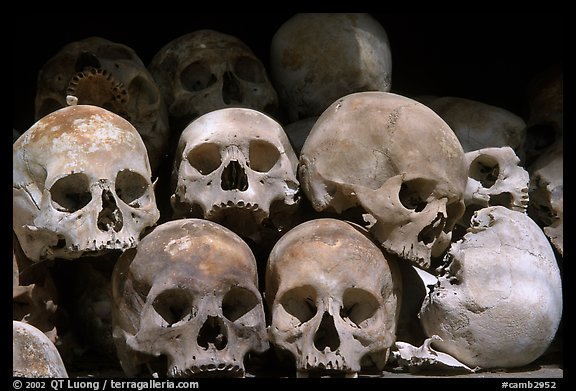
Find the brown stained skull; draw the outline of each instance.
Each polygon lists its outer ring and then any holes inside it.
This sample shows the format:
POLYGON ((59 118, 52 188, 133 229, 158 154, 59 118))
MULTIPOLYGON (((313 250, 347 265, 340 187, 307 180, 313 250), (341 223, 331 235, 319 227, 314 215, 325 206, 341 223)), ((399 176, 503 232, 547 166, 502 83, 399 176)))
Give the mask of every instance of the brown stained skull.
POLYGON ((38 80, 35 103, 36 121, 52 112, 68 105, 67 96, 74 96, 78 104, 100 106, 121 116, 130 122, 140 134, 148 152, 151 169, 156 169, 167 148, 170 129, 168 125, 168 112, 156 83, 135 51, 128 46, 99 37, 89 37, 66 45, 44 64, 38 75, 38 80))
POLYGON ((158 165, 168 145, 169 134, 168 113, 158 86, 135 51, 128 46, 99 37, 89 37, 66 45, 44 64, 38 75, 37 92, 35 100, 36 121, 48 114, 68 105, 67 96, 74 96, 79 104, 100 106, 117 114, 131 122, 141 135, 148 152, 151 166, 154 171, 158 165))
POLYGON ((373 224, 369 230, 385 249, 423 268, 429 267, 431 256, 439 256, 449 245, 452 229, 464 211, 463 195, 467 182, 467 168, 462 147, 449 126, 429 108, 409 98, 386 92, 362 92, 345 96, 332 104, 315 123, 302 149, 300 157, 299 176, 303 190, 316 211, 331 211, 339 214, 348 209, 359 207, 372 216, 373 224))
POLYGON ((196 219, 182 219, 163 223, 141 241, 137 249, 126 252, 116 265, 113 275, 113 334, 122 368, 129 377, 149 370, 161 376, 178 377, 212 376, 217 377, 244 377, 244 357, 249 352, 262 352, 268 349, 262 300, 258 287, 256 260, 247 244, 231 231, 213 222, 196 219))
POLYGON ((299 183, 296 177, 298 160, 282 127, 270 117, 255 110, 243 108, 227 108, 210 112, 193 121, 182 133, 177 150, 174 165, 172 206, 176 217, 199 217, 220 223, 240 235, 259 242, 262 231, 269 230, 277 235, 292 226, 292 220, 299 204, 299 183))
POLYGON ((280 352, 286 352, 294 357, 298 377, 330 376, 335 377, 355 377, 363 366, 374 366, 381 370, 387 361, 390 347, 395 341, 398 318, 400 310, 401 280, 395 261, 385 258, 378 246, 370 240, 362 228, 341 220, 321 218, 298 225, 279 240, 271 252, 266 270, 266 296, 272 319, 269 328, 269 339, 280 352))
POLYGON ((64 108, 45 116, 24 133, 13 145, 13 228, 25 254, 33 261, 58 258, 74 259, 87 255, 95 255, 111 250, 124 250, 135 246, 144 230, 154 225, 159 217, 151 176, 151 171, 145 146, 140 135, 130 123, 118 115, 97 106, 79 105, 64 108))
POLYGON ((166 102, 170 115, 181 131, 189 122, 204 114, 214 110, 230 107, 243 107, 250 108, 274 115, 278 107, 277 95, 268 77, 265 67, 246 44, 236 37, 213 30, 198 30, 176 38, 168 43, 155 54, 148 67, 158 84, 166 102))
POLYGON ((389 91, 391 86, 392 62, 391 50, 387 34, 382 25, 368 13, 299 13, 290 18, 277 30, 272 39, 270 50, 270 66, 274 84, 278 92, 282 108, 285 110, 290 122, 318 116, 335 100, 350 93, 364 91, 389 91))

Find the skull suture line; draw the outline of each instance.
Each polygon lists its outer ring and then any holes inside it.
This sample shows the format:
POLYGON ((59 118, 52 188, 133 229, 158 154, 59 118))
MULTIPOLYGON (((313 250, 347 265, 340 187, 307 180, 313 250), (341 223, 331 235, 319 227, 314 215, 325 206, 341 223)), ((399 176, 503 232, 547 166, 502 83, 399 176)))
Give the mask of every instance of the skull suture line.
POLYGON ((176 217, 200 217, 220 223, 240 235, 258 241, 263 225, 272 226, 272 230, 283 231, 291 226, 291 219, 299 204, 299 183, 296 177, 298 160, 281 126, 265 114, 251 109, 239 108, 228 108, 207 113, 191 123, 182 133, 176 154, 173 175, 174 193, 172 197, 172 204, 176 217))
POLYGON ((386 92, 362 92, 345 96, 332 104, 315 123, 302 149, 299 168, 302 188, 315 210, 340 212, 359 206, 377 220, 370 230, 374 236, 387 250, 424 268, 430 266, 430 256, 439 256, 449 246, 452 229, 464 211, 463 195, 468 179, 463 150, 457 138, 445 122, 429 108, 409 98, 386 92))
POLYGON ((13 145, 13 228, 25 254, 33 261, 58 258, 72 259, 116 249, 120 250, 135 247, 143 231, 155 224, 159 217, 151 176, 151 171, 145 146, 138 132, 129 122, 119 116, 100 107, 85 105, 65 107, 45 116, 24 133, 13 145))
POLYGON ((382 370, 387 360, 390 347, 395 341, 399 311, 401 288, 401 279, 394 260, 387 259, 377 245, 369 239, 365 230, 341 220, 321 218, 302 223, 280 238, 270 254, 266 271, 266 296, 272 319, 269 331, 269 339, 277 348, 294 356, 298 377, 321 375, 355 377, 363 365, 373 365, 382 370))
POLYGON ((130 121, 141 135, 148 153, 151 167, 154 171, 159 164, 168 145, 169 134, 168 113, 158 86, 135 51, 128 46, 99 37, 90 37, 66 45, 43 66, 39 73, 35 103, 36 121, 50 113, 67 105, 67 96, 75 96, 78 104, 99 106, 115 113, 130 121))
POLYGON ((249 247, 233 232, 211 221, 195 219, 181 219, 162 224, 142 240, 136 249, 125 252, 117 263, 112 278, 114 303, 113 310, 114 337, 121 365, 127 375, 134 376, 147 367, 159 375, 173 377, 208 376, 244 376, 244 358, 249 351, 262 352, 268 349, 263 303, 259 292, 256 261, 249 247))

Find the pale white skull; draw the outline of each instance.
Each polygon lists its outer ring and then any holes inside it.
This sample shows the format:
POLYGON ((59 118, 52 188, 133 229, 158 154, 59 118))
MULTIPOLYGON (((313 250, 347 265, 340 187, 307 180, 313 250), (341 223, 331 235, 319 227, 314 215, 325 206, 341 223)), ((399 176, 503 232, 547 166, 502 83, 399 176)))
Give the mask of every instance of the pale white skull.
POLYGON ((428 99, 425 104, 436 112, 450 127, 458 138, 465 152, 468 152, 491 147, 499 147, 510 146, 519 156, 523 157, 523 146, 526 136, 526 123, 521 117, 503 108, 478 101, 457 97, 440 97, 428 99))
POLYGON ((421 321, 428 336, 437 335, 443 340, 433 342, 437 349, 449 354, 470 367, 493 368, 509 368, 527 365, 542 355, 550 345, 558 329, 562 314, 562 289, 560 272, 551 246, 543 232, 527 214, 498 206, 481 209, 475 213, 468 232, 462 240, 453 244, 447 256, 436 285, 424 300, 420 314, 421 321))
MULTIPOLYGON (((527 171, 520 164, 520 160, 510 146, 487 148, 465 153, 465 158, 468 165, 468 182, 464 196, 464 201, 468 210, 472 211, 486 207, 499 205, 514 210, 526 213, 529 201, 528 187, 530 179, 527 171)), ((464 225, 468 226, 469 221, 464 225)))
POLYGON ((287 113, 290 122, 320 115, 335 100, 347 94, 363 91, 389 91, 391 87, 392 56, 387 34, 378 21, 368 14, 362 13, 300 13, 287 20, 276 32, 271 41, 270 65, 273 82, 279 95, 281 106, 287 113))
POLYGON ((445 122, 429 108, 409 98, 386 92, 361 92, 346 96, 333 103, 318 119, 305 142, 300 157, 299 176, 302 188, 316 211, 332 211, 339 213, 354 207, 360 207, 376 220, 369 230, 387 250, 424 268, 429 266, 431 256, 439 256, 449 245, 452 229, 464 211, 463 196, 467 181, 467 171, 463 151, 457 138, 445 122))
POLYGON ((60 109, 39 120, 13 144, 13 229, 26 255, 33 261, 58 258, 73 259, 86 255, 93 255, 110 250, 124 250, 135 246, 144 230, 155 224, 159 217, 151 176, 151 172, 146 149, 139 134, 131 124, 120 116, 97 106, 79 105, 60 109))
POLYGON ((147 368, 160 376, 179 377, 206 376, 231 377, 244 376, 244 359, 247 352, 262 352, 268 349, 263 302, 259 291, 256 261, 248 245, 230 230, 210 221, 195 219, 181 219, 162 224, 140 242, 136 250, 129 250, 122 255, 113 272, 113 334, 121 364, 127 376, 134 376, 147 368))
POLYGON ((247 107, 273 115, 279 106, 276 92, 269 79, 265 67, 246 44, 234 36, 211 30, 198 30, 176 38, 168 43, 155 54, 148 67, 161 89, 171 117, 180 131, 191 121, 204 114, 214 110, 230 107, 247 107))
POLYGON ((13 321, 13 376, 31 378, 68 378, 68 374, 61 357, 54 343, 43 333, 35 327, 27 323, 17 321, 13 321))
POLYGON ((182 133, 176 153, 173 174, 174 193, 172 197, 172 204, 176 217, 200 217, 220 223, 240 235, 256 240, 262 227, 272 225, 275 230, 282 231, 291 226, 291 220, 299 205, 299 183, 296 177, 298 160, 282 127, 274 120, 261 112, 244 108, 226 108, 205 114, 191 123, 182 133))
POLYGON ((385 258, 379 247, 368 238, 366 230, 344 221, 328 218, 321 218, 302 223, 285 234, 276 244, 270 254, 266 270, 266 298, 271 314, 269 333, 270 342, 281 352, 286 352, 294 357, 298 376, 337 376, 356 377, 363 367, 374 366, 381 370, 388 359, 389 349, 395 341, 401 296, 401 279, 394 259, 385 258))
POLYGON ((528 207, 528 214, 541 226, 556 250, 563 256, 563 168, 564 164, 563 155, 563 142, 559 142, 540 155, 536 161, 528 168, 531 173, 530 182, 530 203, 528 207))
POLYGON ((310 132, 318 117, 310 117, 289 124, 284 127, 286 133, 292 145, 297 156, 299 156, 302 148, 310 132))
POLYGON ((159 164, 168 146, 169 134, 168 112, 156 83, 135 51, 128 46, 99 37, 89 37, 66 45, 42 66, 38 76, 37 89, 35 101, 36 121, 50 113, 68 105, 67 96, 74 96, 77 100, 77 104, 100 106, 127 119, 140 133, 148 152, 151 167, 154 171, 159 164))

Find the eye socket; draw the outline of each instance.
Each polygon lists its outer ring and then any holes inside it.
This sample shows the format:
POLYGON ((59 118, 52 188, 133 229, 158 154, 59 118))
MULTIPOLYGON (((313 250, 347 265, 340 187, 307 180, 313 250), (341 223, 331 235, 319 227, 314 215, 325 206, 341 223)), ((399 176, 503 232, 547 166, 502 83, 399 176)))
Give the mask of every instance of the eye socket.
POLYGON ((248 57, 242 57, 237 59, 234 65, 234 74, 241 79, 249 82, 260 83, 264 82, 263 77, 263 66, 256 60, 252 58, 248 57))
POLYGON ((209 68, 199 62, 194 62, 186 67, 182 72, 180 76, 181 83, 184 88, 189 91, 193 92, 200 91, 214 84, 217 80, 214 74, 213 75, 209 68))
POLYGON ((220 149, 218 145, 211 143, 206 143, 195 147, 188 153, 187 160, 191 165, 203 175, 208 175, 222 165, 221 158, 220 149))
POLYGON ((316 292, 314 288, 310 286, 303 286, 301 287, 293 288, 283 294, 279 302, 280 306, 289 314, 299 320, 300 324, 307 322, 315 316, 317 312, 316 299, 316 292))
POLYGON ((250 168, 258 172, 267 172, 271 170, 278 161, 280 157, 280 151, 272 144, 266 141, 260 140, 251 140, 249 148, 249 152, 250 168))
POLYGON ((435 186, 434 182, 421 178, 417 178, 402 183, 399 193, 399 200, 405 208, 413 210, 416 212, 420 212, 426 208, 427 201, 435 186))
POLYGON ((492 157, 488 155, 480 155, 474 159, 470 165, 469 170, 468 176, 473 179, 479 181, 484 188, 489 188, 493 186, 498 178, 499 174, 499 165, 497 161, 492 157))
POLYGON ((121 171, 117 174, 115 187, 117 196, 124 202, 130 206, 135 208, 139 208, 149 203, 149 194, 148 190, 150 186, 147 180, 140 174, 130 170, 126 169, 121 171))
POLYGON ((235 322, 257 307, 260 302, 253 292, 241 287, 233 287, 224 297, 222 303, 222 310, 225 317, 232 322, 235 322))
POLYGON ((343 299, 343 307, 340 311, 340 316, 344 319, 348 319, 355 325, 360 328, 365 327, 368 320, 373 317, 376 311, 379 307, 378 299, 371 293, 362 289, 356 288, 349 288, 344 292, 343 299))
POLYGON ((74 173, 59 179, 54 183, 50 190, 51 197, 53 206, 60 211, 71 213, 75 212, 83 208, 91 201, 92 197, 90 190, 90 185, 88 177, 82 173, 74 173))
POLYGON ((133 104, 138 107, 139 110, 143 108, 140 106, 147 106, 155 104, 159 99, 159 92, 152 83, 152 82, 148 80, 141 76, 138 76, 131 81, 128 87, 128 93, 130 97, 130 102, 134 102, 133 104))
POLYGON ((171 327, 175 324, 181 321, 187 321, 196 316, 197 310, 192 305, 192 299, 187 291, 176 289, 172 289, 161 292, 153 301, 152 306, 157 313, 162 317, 166 323, 165 327, 171 327))

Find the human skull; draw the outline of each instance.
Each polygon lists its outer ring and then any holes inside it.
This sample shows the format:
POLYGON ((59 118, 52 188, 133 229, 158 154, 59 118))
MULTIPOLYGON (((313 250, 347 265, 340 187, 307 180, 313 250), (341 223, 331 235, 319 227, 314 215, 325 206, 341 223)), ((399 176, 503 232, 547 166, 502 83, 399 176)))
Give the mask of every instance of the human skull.
POLYGON ((526 214, 499 206, 483 208, 475 213, 468 232, 461 241, 454 243, 445 259, 445 264, 436 284, 423 303, 419 317, 428 336, 437 335, 443 340, 433 342, 437 349, 449 354, 470 367, 493 368, 509 368, 527 365, 542 355, 552 342, 560 323, 562 312, 562 289, 560 272, 552 249, 546 237, 536 223, 526 214))
POLYGON ((155 224, 159 217, 145 145, 137 131, 128 121, 113 113, 97 106, 77 105, 60 109, 39 120, 13 144, 13 229, 26 255, 33 261, 58 258, 73 259, 89 255, 94 255, 111 250, 124 250, 135 246, 144 230, 155 224))
POLYGON ((77 104, 100 106, 121 116, 130 122, 140 134, 148 151, 151 168, 155 170, 168 146, 169 132, 168 113, 158 86, 135 51, 128 46, 99 37, 89 37, 66 45, 55 55, 45 63, 39 72, 35 102, 36 121, 58 109, 68 106, 67 97, 74 97, 77 104))
POLYGON ((244 108, 226 108, 205 114, 191 123, 182 133, 177 149, 173 173, 174 193, 172 197, 172 205, 176 217, 199 217, 220 223, 240 235, 258 241, 258 235, 264 225, 272 225, 275 230, 282 231, 291 226, 291 220, 299 205, 299 183, 296 177, 298 160, 282 127, 275 121, 261 112, 244 108))
MULTIPOLYGON (((527 171, 519 165, 520 161, 512 148, 508 146, 500 147, 486 148, 465 153, 465 158, 469 168, 468 173, 469 178, 464 197, 464 201, 468 210, 472 211, 486 207, 499 205, 514 210, 525 213, 529 202, 528 188, 530 179, 527 171)), ((469 219, 464 225, 469 225, 469 219)))
POLYGON ((527 122, 527 136, 524 148, 526 156, 526 166, 531 165, 537 158, 554 144, 562 141, 563 137, 563 66, 554 66, 538 74, 531 80, 527 89, 527 96, 529 108, 530 109, 527 122))
POLYGON ((362 92, 348 95, 335 102, 319 117, 301 150, 299 172, 302 189, 316 211, 332 211, 339 213, 353 207, 360 207, 376 220, 369 230, 385 249, 424 268, 430 266, 430 257, 440 255, 449 245, 452 229, 464 211, 463 196, 467 181, 467 173, 463 150, 455 135, 445 122, 429 108, 409 98, 386 92, 362 92))
POLYGON ((281 351, 287 352, 295 357, 297 376, 302 377, 321 375, 355 377, 364 365, 374 365, 381 370, 388 359, 389 349, 395 340, 401 295, 401 282, 395 261, 385 257, 379 247, 368 238, 366 231, 345 221, 328 218, 321 218, 302 223, 285 234, 276 244, 270 254, 266 270, 266 298, 271 314, 271 324, 269 328, 269 340, 281 351))
POLYGON ((521 117, 503 108, 478 101, 457 97, 439 97, 427 100, 426 105, 436 112, 450 127, 458 138, 465 152, 469 152, 486 148, 510 146, 518 156, 523 156, 523 146, 526 136, 526 123, 521 117))
POLYGON ((389 91, 391 87, 391 77, 392 65, 390 44, 385 30, 371 15, 363 13, 301 13, 294 16, 284 23, 276 32, 271 41, 270 65, 273 82, 279 94, 281 106, 287 113, 290 122, 320 115, 335 100, 350 93, 373 90, 380 91, 389 91))
POLYGON ((128 376, 134 376, 147 366, 159 375, 173 377, 212 376, 227 377, 244 375, 244 357, 249 352, 262 352, 268 349, 263 303, 258 287, 256 260, 247 244, 231 231, 211 221, 195 219, 181 219, 162 224, 142 240, 136 249, 125 252, 117 263, 112 276, 113 294, 113 334, 122 368, 128 376))
POLYGON ((246 107, 273 115, 279 106, 276 92, 269 79, 265 67, 246 44, 234 36, 211 30, 198 30, 176 38, 168 43, 157 52, 151 61, 148 68, 160 87, 168 108, 170 116, 176 121, 180 131, 191 121, 208 112, 219 109, 231 107, 246 107))
POLYGON ((537 160, 529 167, 531 173, 530 182, 530 203, 528 207, 528 214, 540 225, 556 250, 563 256, 563 146, 563 142, 555 144, 539 156, 537 160))
POLYGON ((17 321, 13 321, 13 376, 31 378, 68 378, 68 374, 61 357, 54 343, 43 333, 35 327, 27 323, 17 321))

